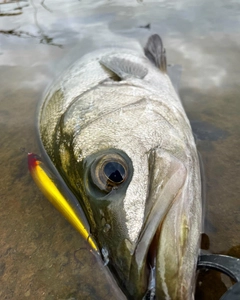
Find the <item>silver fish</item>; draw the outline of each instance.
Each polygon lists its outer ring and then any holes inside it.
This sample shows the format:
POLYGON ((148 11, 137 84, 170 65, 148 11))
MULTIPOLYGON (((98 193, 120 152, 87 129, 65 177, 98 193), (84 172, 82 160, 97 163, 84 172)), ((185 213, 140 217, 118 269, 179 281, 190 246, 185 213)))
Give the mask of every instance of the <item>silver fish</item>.
POLYGON ((105 260, 128 299, 194 299, 196 269, 202 220, 201 184, 199 162, 191 127, 180 100, 167 73, 166 55, 160 37, 154 34, 149 39, 144 49, 135 50, 118 47, 101 49, 86 55, 77 61, 52 85, 40 107, 38 125, 40 137, 44 149, 70 188, 78 198, 91 228, 91 232, 105 260))

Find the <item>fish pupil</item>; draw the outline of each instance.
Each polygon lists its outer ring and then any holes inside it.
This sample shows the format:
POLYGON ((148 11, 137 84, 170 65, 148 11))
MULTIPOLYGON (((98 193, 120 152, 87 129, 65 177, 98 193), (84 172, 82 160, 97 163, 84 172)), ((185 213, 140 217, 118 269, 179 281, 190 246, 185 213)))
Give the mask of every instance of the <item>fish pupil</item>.
POLYGON ((125 176, 125 170, 123 166, 120 163, 116 162, 108 162, 104 167, 104 172, 107 178, 111 181, 115 183, 120 183, 124 180, 125 176))

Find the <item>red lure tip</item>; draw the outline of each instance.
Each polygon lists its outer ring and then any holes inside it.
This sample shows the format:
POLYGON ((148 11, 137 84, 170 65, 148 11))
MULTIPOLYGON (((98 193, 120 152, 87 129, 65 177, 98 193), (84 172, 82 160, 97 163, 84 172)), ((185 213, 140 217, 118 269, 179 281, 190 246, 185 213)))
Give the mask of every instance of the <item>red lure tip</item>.
POLYGON ((35 167, 40 163, 38 162, 42 160, 41 159, 37 154, 32 153, 28 153, 28 164, 29 170, 30 170, 35 167))

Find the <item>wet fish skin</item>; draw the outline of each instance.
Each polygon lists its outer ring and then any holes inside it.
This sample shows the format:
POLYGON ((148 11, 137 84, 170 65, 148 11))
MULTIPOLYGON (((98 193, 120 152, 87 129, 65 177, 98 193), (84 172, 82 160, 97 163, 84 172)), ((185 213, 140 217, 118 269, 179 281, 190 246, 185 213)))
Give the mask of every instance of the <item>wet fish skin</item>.
POLYGON ((52 86, 41 104, 38 123, 41 142, 43 147, 64 179, 77 196, 89 222, 92 234, 100 248, 108 252, 109 267, 129 299, 142 299, 148 287, 150 265, 156 266, 156 299, 193 299, 196 267, 202 219, 201 186, 198 157, 190 125, 180 100, 164 68, 165 52, 158 43, 154 53, 150 39, 145 48, 154 56, 150 61, 142 51, 122 48, 106 48, 88 54, 73 64, 52 86), (114 165, 117 182, 110 180, 106 175, 114 165), (156 60, 161 70, 154 65, 156 60))

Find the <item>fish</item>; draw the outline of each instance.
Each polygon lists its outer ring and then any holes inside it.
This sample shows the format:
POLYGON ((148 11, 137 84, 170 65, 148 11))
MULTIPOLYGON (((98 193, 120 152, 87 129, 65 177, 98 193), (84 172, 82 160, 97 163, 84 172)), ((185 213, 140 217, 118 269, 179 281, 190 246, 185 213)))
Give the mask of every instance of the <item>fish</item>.
POLYGON ((199 160, 194 138, 190 124, 178 94, 169 76, 165 49, 159 34, 150 35, 145 47, 120 46, 105 47, 89 52, 78 59, 53 82, 40 104, 38 114, 38 132, 42 152, 46 154, 56 168, 63 180, 79 202, 89 228, 89 232, 93 238, 105 264, 128 299, 172 299, 177 300, 194 299, 197 263, 202 226, 202 211, 201 178, 199 160))

